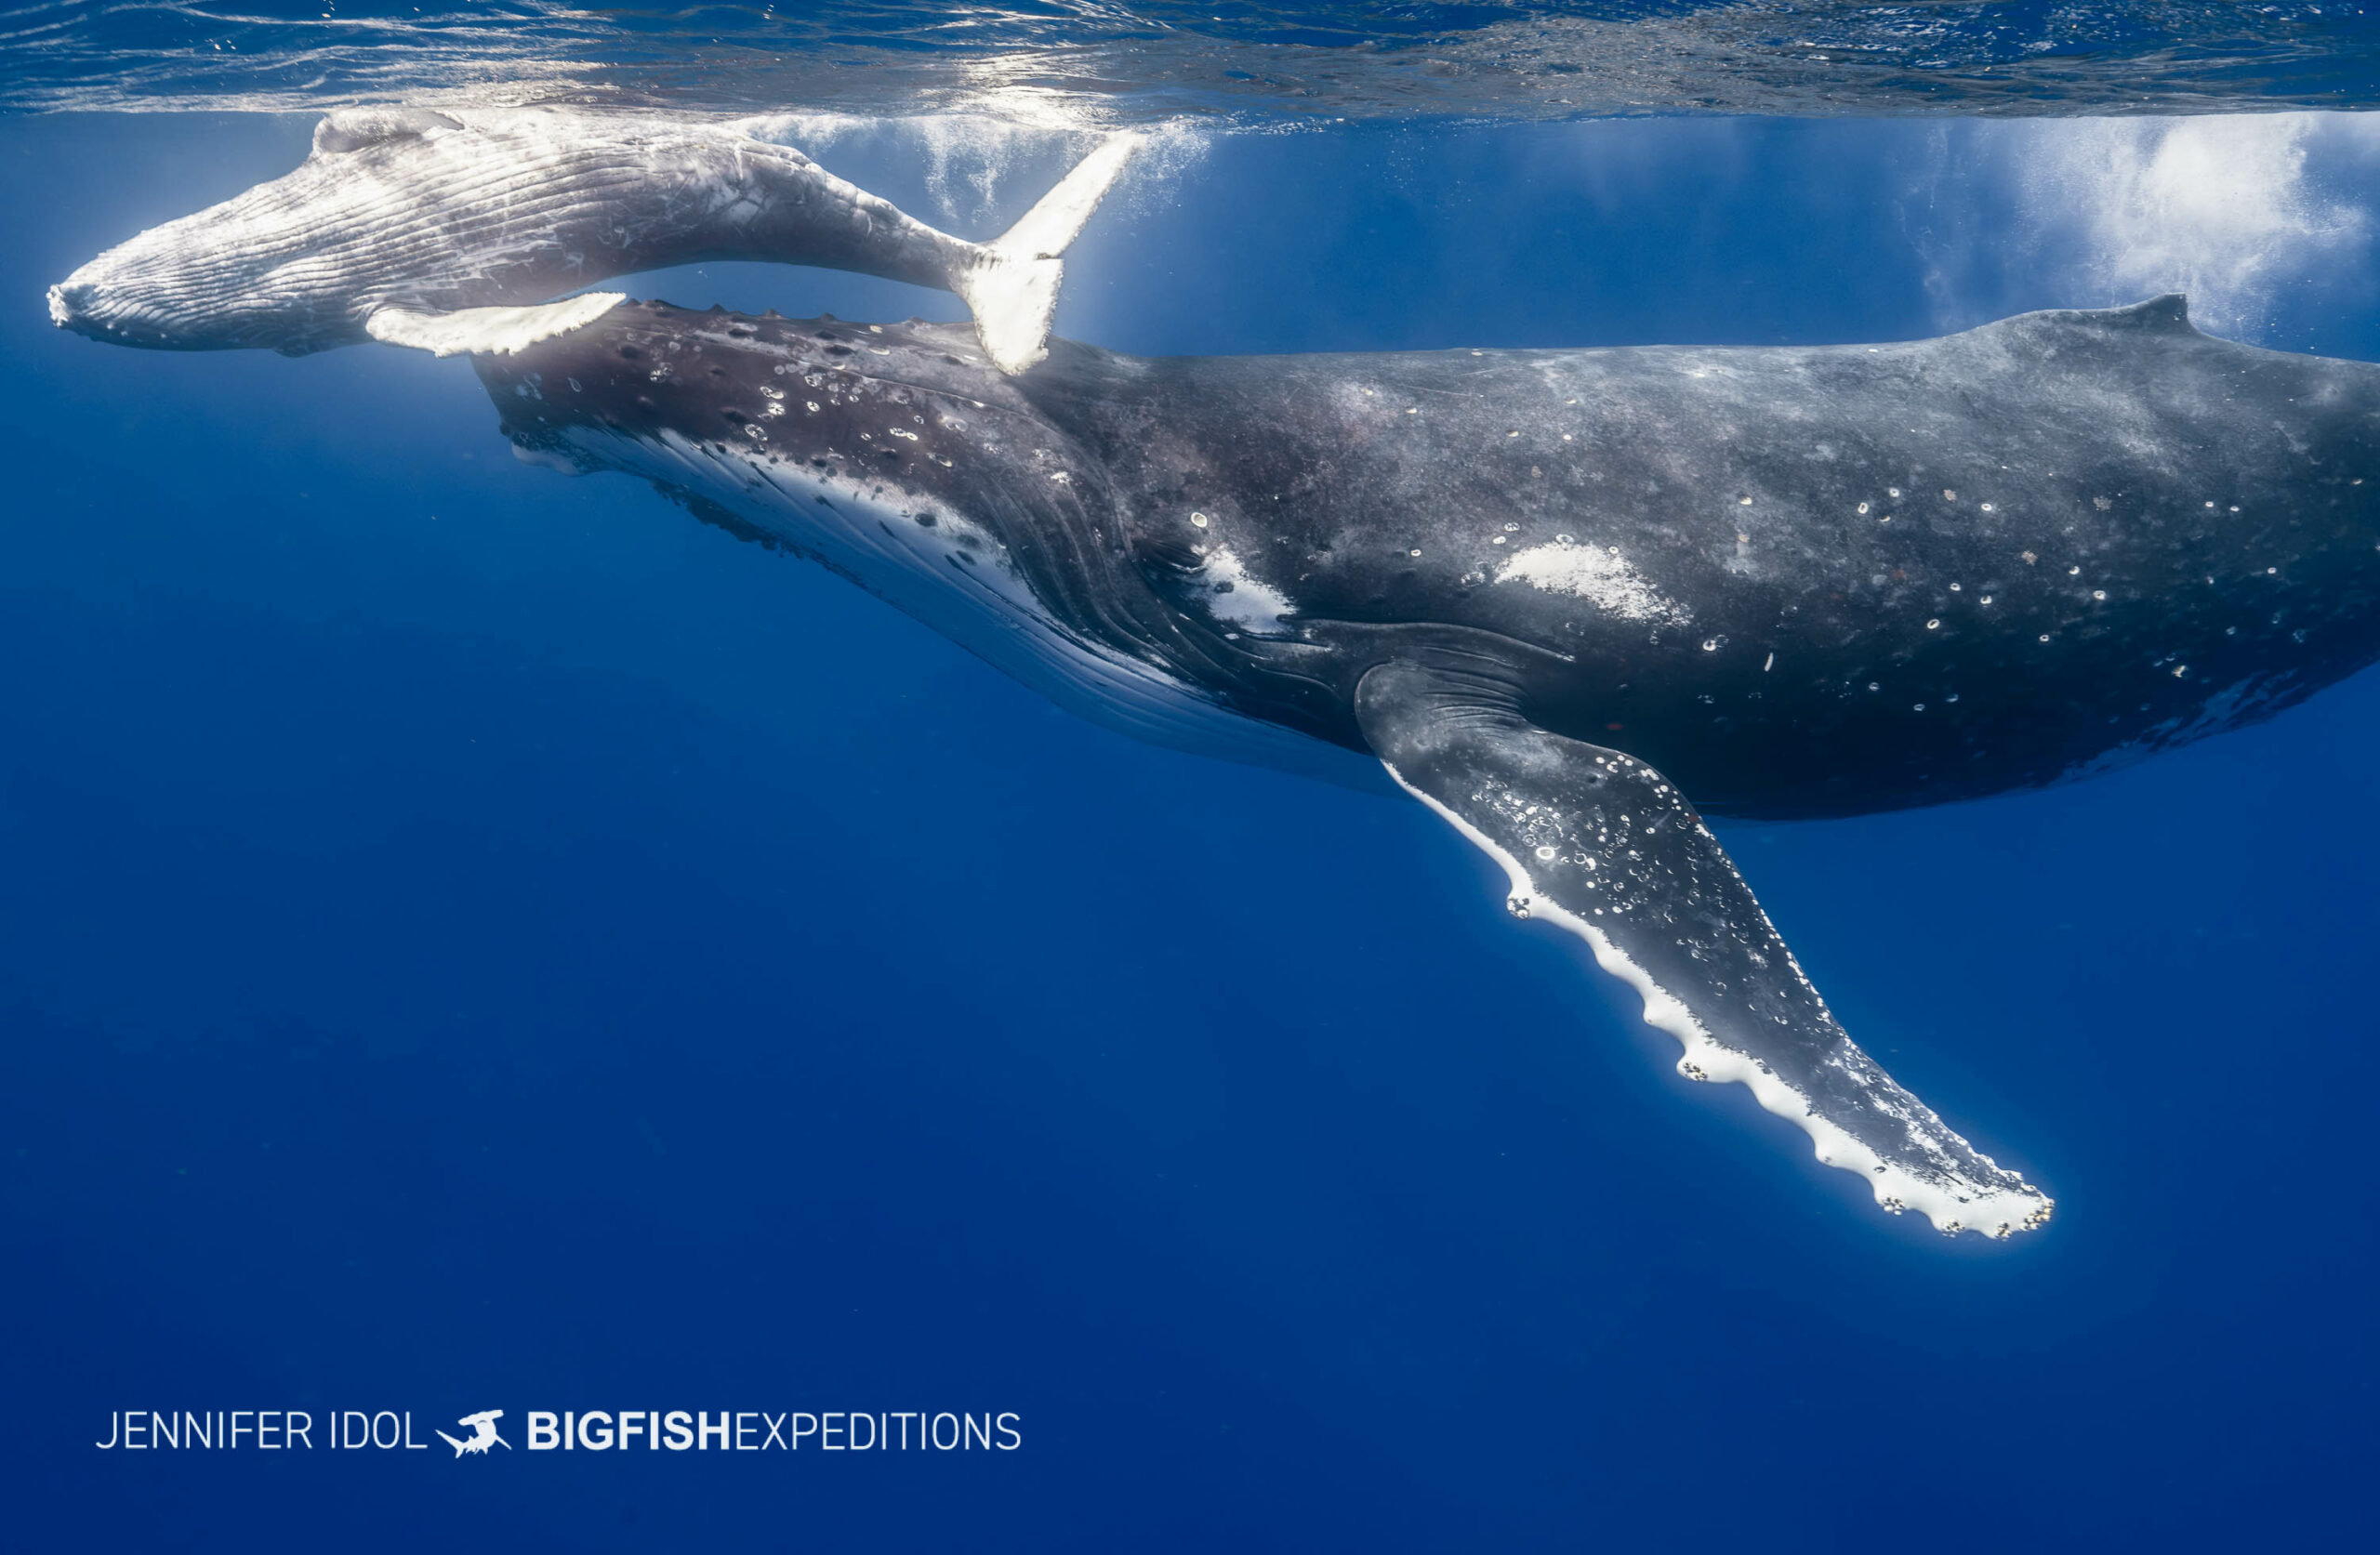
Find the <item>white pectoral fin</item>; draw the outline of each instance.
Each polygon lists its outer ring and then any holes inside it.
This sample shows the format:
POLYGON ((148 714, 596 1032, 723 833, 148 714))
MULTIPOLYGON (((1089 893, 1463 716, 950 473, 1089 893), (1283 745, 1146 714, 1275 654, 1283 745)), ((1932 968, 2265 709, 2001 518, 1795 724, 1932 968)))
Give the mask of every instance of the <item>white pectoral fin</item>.
POLYGON ((1043 358, 1063 271, 1060 256, 1080 231, 1142 140, 1138 135, 1121 134, 1110 138, 1082 161, 1005 234, 979 250, 977 261, 955 280, 955 288, 972 312, 985 352, 1004 373, 1021 373, 1043 358))
POLYGON ((1684 1045, 1678 1071, 1688 1079, 1743 1083, 1766 1110, 1793 1121, 1810 1137, 1820 1163, 1861 1176, 1884 1208, 1920 1211, 1945 1233, 1971 1230, 2002 1239, 2046 1221, 2052 1203, 2040 1190, 1982 1153, 1886 1074, 1844 1034, 1708 828, 1663 774, 1620 752, 1550 734, 1506 707, 1482 706, 1462 681, 1420 665, 1393 663, 1372 668, 1358 687, 1355 714, 1366 736, 1393 776, 1501 865, 1513 882, 1509 905, 1515 915, 1549 920, 1584 939, 1603 969, 1631 984, 1645 1000, 1645 1019, 1684 1045))
POLYGON ((367 335, 381 342, 428 350, 440 357, 460 354, 509 354, 592 323, 627 298, 623 293, 590 293, 547 304, 518 307, 487 307, 435 313, 386 306, 373 312, 364 324, 367 335))

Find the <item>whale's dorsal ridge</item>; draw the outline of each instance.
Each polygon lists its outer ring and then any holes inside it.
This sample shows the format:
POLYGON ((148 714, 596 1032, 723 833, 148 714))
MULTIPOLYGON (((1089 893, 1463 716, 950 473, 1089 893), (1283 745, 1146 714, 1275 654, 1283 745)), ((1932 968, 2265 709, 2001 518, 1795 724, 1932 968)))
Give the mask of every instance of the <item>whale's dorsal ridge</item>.
POLYGON ((317 125, 311 140, 315 154, 338 154, 404 138, 427 135, 435 130, 463 128, 461 122, 446 114, 424 108, 390 105, 333 111, 317 125))

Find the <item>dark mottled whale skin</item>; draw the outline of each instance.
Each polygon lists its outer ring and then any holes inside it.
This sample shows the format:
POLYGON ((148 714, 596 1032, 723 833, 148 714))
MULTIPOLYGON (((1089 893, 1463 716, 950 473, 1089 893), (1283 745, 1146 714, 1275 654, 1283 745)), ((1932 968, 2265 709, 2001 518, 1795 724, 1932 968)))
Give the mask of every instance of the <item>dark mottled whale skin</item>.
POLYGON ((820 558, 1074 705, 1154 739, 1270 760, 1333 747, 1377 761, 1508 869, 1515 911, 1571 927, 1686 1048, 1684 1074, 1743 1081, 1891 1207, 2002 1236, 2046 1219, 2048 1199, 1971 1148, 1848 1041, 1695 810, 1783 817, 1846 814, 1988 794, 2080 774, 2269 713, 2380 656, 2380 366, 2254 349, 2203 336, 2173 297, 2122 310, 2030 314, 1942 339, 1870 347, 1607 349, 1140 360, 1063 341, 1022 377, 993 372, 957 326, 755 319, 642 305, 480 370, 525 455, 646 476, 715 521, 820 558))

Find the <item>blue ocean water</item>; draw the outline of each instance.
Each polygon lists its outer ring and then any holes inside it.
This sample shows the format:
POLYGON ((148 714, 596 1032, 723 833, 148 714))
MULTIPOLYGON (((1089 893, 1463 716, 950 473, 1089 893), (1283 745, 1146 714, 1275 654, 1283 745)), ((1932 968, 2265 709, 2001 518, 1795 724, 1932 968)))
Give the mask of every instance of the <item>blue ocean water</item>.
MULTIPOLYGON (((468 363, 368 347, 304 358, 114 350, 49 327, 42 289, 110 243, 283 172, 304 154, 310 114, 179 112, 0 118, 0 399, 13 486, 0 534, 0 1453, 11 1467, 0 1548, 688 1550, 2300 1548, 2370 1538, 2373 879, 2380 878, 2380 681, 2367 673, 2273 720, 2085 784, 1942 809, 1722 833, 1847 1028, 1957 1126, 2057 1195, 2053 1223, 2005 1246, 1887 1219, 1738 1087, 1680 1085, 1672 1043, 1562 934, 1503 915, 1501 876, 1419 807, 1140 745, 1070 718, 835 576, 736 541, 616 475, 572 481, 514 462, 468 363), (529 1453, 525 1409, 1013 1413, 1015 1452, 529 1453), (428 1451, 103 1452, 115 1410, 408 1411, 428 1451), (497 1405, 515 1450, 459 1461, 427 1433, 497 1405)), ((1543 123, 1486 114, 1176 129, 1072 252, 1060 332, 1140 353, 1913 338, 2034 307, 2103 305, 2184 285, 2211 330, 2290 349, 2380 360, 2380 134, 2360 117, 1656 116, 1543 123)), ((835 121, 815 148, 832 168, 970 234, 996 232, 1067 160, 1058 131, 835 121)), ((852 318, 959 317, 953 298, 840 274, 721 265, 637 278, 639 296, 852 318)))

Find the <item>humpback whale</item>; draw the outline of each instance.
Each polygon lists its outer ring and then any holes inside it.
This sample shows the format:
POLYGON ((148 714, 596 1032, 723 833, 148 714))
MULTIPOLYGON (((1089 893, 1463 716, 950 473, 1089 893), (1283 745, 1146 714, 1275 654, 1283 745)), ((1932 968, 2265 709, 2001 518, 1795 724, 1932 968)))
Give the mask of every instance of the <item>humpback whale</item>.
POLYGON ((270 348, 293 356, 372 338, 445 354, 508 351, 588 323, 623 298, 618 292, 560 296, 632 271, 715 259, 756 259, 846 270, 958 293, 974 316, 983 350, 1002 371, 1017 372, 1041 357, 1064 268, 1060 259, 1138 143, 1120 134, 1093 152, 1002 237, 985 244, 948 236, 824 170, 799 151, 750 136, 740 123, 551 110, 341 110, 317 125, 311 155, 296 171, 217 205, 143 232, 86 263, 47 294, 53 323, 104 341, 164 349, 270 348))
POLYGON ((2380 366, 2253 349, 2203 336, 2173 296, 2114 310, 2033 312, 1942 338, 1866 346, 1491 350, 1149 360, 1059 340, 1033 371, 1011 378, 976 364, 959 326, 801 321, 628 304, 582 330, 475 365, 520 455, 575 471, 625 470, 739 535, 821 560, 1067 705, 1143 737, 1239 758, 1375 774, 1425 804, 1505 870, 1509 911, 1574 933, 1679 1044, 1686 1079, 1742 1084, 1890 1210, 2002 1239, 2047 1220, 2051 1197, 1978 1151, 1852 1042, 1701 817, 1826 817, 1951 800, 2078 777, 2268 714, 2380 657, 2380 366))

